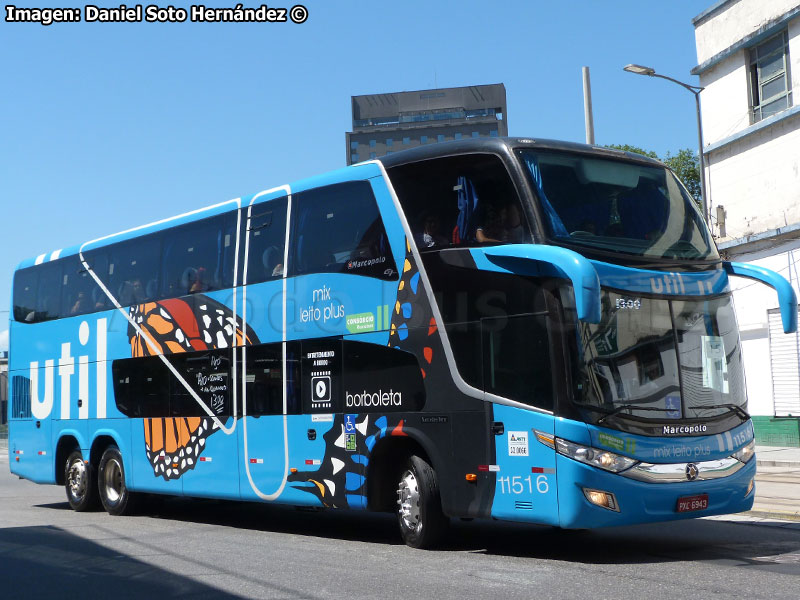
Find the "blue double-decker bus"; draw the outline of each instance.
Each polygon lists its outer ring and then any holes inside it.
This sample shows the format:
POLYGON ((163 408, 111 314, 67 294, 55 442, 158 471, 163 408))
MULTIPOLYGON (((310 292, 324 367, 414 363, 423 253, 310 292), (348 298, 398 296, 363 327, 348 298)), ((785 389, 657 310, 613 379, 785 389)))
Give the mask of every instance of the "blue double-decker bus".
POLYGON ((15 272, 10 333, 9 453, 12 472, 35 482, 64 485, 70 506, 80 512, 101 504, 112 515, 128 514, 145 494, 209 497, 293 505, 395 512, 404 541, 414 547, 432 546, 445 534, 450 517, 485 518, 583 528, 662 521, 748 510, 754 498, 754 433, 747 409, 741 349, 728 283, 730 275, 756 279, 777 289, 785 331, 796 330, 797 299, 787 281, 766 269, 722 261, 696 205, 673 173, 660 162, 633 154, 562 142, 513 138, 468 140, 420 147, 25 260, 15 272))

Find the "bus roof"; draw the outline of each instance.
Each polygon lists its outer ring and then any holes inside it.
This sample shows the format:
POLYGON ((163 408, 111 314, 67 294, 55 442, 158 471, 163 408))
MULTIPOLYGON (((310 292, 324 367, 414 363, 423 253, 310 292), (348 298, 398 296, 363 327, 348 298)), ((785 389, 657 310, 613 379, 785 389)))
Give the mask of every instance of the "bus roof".
POLYGON ((614 158, 626 158, 663 166, 661 161, 640 154, 604 147, 579 143, 545 139, 518 137, 480 137, 440 143, 434 143, 396 152, 376 159, 384 164, 387 169, 397 166, 424 160, 468 153, 485 153, 506 154, 517 148, 542 149, 578 152, 586 154, 593 154, 599 157, 614 158))
MULTIPOLYGON (((352 169, 363 169, 365 164, 380 161, 387 169, 397 166, 429 159, 472 153, 489 153, 508 155, 516 148, 536 148, 577 152, 605 157, 621 157, 661 165, 660 161, 642 155, 619 150, 571 142, 544 139, 517 137, 483 137, 429 144, 396 152, 392 154, 289 183, 291 189, 301 191, 320 185, 324 185, 352 176, 352 169)), ((135 225, 129 230, 101 236, 89 243, 95 248, 194 220, 234 209, 236 200, 229 200, 179 215, 172 216, 149 224, 135 225)), ((86 244, 78 245, 51 251, 23 260, 17 266, 17 270, 76 254, 86 244)), ((258 193, 241 197, 242 205, 246 205, 258 193)))

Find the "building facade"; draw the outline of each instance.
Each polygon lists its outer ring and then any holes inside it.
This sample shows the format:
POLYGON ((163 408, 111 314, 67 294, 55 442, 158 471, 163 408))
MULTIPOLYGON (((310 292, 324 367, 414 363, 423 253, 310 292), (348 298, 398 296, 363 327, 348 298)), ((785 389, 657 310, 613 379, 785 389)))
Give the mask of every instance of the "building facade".
POLYGON ((505 88, 503 84, 486 85, 352 96, 352 131, 346 133, 346 161, 348 165, 384 156, 393 152, 427 144, 473 137, 508 136, 505 88))
MULTIPOLYGON (((705 160, 709 212, 719 248, 727 259, 752 263, 776 270, 789 279, 798 292, 800 252, 800 106, 796 97, 800 89, 800 0, 719 0, 694 19, 698 65, 691 72, 700 77, 705 160)), ((745 361, 749 404, 759 443, 800 446, 800 338, 795 334, 783 334, 779 326, 776 294, 770 289, 735 280, 734 295, 745 361)))

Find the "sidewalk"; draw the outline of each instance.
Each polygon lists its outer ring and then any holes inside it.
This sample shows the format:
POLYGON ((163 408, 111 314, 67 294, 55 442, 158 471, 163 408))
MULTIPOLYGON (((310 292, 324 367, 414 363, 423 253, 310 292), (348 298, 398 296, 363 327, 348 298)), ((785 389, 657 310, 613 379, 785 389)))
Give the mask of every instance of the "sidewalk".
POLYGON ((757 465, 760 467, 795 467, 800 468, 800 448, 795 447, 756 446, 756 453, 757 465))

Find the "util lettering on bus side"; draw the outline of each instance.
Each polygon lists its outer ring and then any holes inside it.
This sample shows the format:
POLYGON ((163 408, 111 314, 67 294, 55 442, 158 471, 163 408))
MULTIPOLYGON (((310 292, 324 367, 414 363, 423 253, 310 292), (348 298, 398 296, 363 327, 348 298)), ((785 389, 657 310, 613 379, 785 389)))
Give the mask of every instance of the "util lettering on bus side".
MULTIPOLYGON (((61 343, 61 356, 57 359, 45 359, 44 364, 44 385, 40 393, 40 361, 30 361, 30 384, 31 412, 36 419, 45 419, 49 417, 53 409, 55 401, 55 380, 56 370, 60 381, 60 419, 71 419, 72 376, 75 375, 77 357, 77 378, 79 406, 77 418, 82 419, 89 419, 90 357, 88 353, 74 356, 71 342, 61 343)), ((95 361, 96 377, 96 418, 106 418, 107 370, 107 321, 105 317, 96 320, 96 357, 95 361)), ((82 321, 78 332, 79 350, 87 349, 91 335, 89 322, 82 321)))

